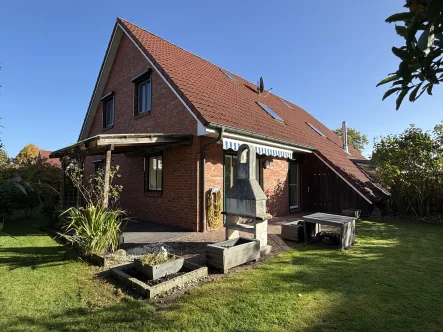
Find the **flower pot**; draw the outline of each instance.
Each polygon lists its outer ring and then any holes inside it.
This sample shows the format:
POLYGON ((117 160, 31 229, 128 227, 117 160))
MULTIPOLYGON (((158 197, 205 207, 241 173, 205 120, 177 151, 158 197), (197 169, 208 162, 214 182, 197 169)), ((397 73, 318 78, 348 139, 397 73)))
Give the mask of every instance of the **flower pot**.
POLYGON ((169 255, 175 258, 174 259, 160 264, 152 265, 142 263, 142 260, 138 259, 134 260, 135 267, 139 273, 142 273, 152 280, 158 279, 163 277, 169 275, 176 273, 182 269, 184 262, 184 258, 174 255, 169 255))

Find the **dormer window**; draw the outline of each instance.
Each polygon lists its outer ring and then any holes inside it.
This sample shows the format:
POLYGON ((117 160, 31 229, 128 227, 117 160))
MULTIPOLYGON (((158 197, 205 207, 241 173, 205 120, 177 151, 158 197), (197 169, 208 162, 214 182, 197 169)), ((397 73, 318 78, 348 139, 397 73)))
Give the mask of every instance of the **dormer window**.
POLYGON ((105 96, 101 99, 103 103, 103 128, 109 128, 113 126, 114 124, 114 93, 112 92, 105 96))
POLYGON ((151 111, 152 97, 151 71, 150 70, 133 79, 132 81, 134 84, 134 116, 143 114, 147 114, 151 111))

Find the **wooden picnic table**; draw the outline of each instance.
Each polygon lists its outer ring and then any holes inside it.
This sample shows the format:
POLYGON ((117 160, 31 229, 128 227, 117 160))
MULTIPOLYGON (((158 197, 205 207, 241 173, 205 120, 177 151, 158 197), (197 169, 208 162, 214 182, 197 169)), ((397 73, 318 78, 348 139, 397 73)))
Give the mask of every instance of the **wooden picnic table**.
POLYGON ((318 226, 318 233, 321 229, 321 225, 325 225, 339 227, 341 230, 341 248, 343 249, 348 248, 354 244, 355 240, 355 222, 356 218, 347 216, 338 215, 323 213, 316 213, 307 215, 302 218, 305 222, 304 229, 304 233, 305 243, 309 242, 308 241, 307 223, 311 223, 316 225, 316 229, 318 226))

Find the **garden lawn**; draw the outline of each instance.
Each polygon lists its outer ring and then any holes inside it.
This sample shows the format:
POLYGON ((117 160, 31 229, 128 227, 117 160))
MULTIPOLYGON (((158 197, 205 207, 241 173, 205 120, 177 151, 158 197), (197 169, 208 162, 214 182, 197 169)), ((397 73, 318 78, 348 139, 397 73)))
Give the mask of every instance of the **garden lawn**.
POLYGON ((17 237, 0 236, 0 331, 47 331, 123 331, 127 330, 150 331, 369 331, 441 331, 443 327, 443 226, 408 222, 378 222, 362 221, 357 223, 357 245, 348 251, 335 250, 328 246, 300 244, 296 249, 280 255, 248 271, 231 275, 223 280, 195 288, 167 309, 156 309, 150 301, 133 299, 121 294, 110 284, 94 276, 99 270, 76 259, 64 248, 36 229, 41 219, 27 221, 20 218, 7 223, 4 231, 17 237))

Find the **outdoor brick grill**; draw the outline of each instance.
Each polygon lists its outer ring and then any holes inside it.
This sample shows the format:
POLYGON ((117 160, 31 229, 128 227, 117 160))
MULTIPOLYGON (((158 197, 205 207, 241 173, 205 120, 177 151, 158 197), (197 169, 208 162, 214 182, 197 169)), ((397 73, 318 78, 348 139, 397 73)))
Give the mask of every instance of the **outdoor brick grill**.
POLYGON ((267 197, 257 181, 255 176, 256 168, 256 151, 255 147, 247 144, 243 144, 238 148, 237 165, 237 178, 232 188, 226 194, 226 208, 224 213, 226 216, 226 240, 235 238, 239 236, 239 231, 248 232, 253 234, 255 239, 259 240, 261 248, 267 247, 267 222, 266 203, 267 197))
POLYGON ((224 213, 226 216, 226 241, 207 245, 206 250, 206 256, 207 264, 226 273, 231 268, 260 258, 261 253, 270 253, 271 247, 267 245, 267 225, 266 202, 267 197, 258 183, 255 176, 256 166, 256 148, 247 144, 243 144, 238 148, 237 163, 237 178, 233 186, 226 195, 226 209, 224 213), (254 234, 254 239, 241 238, 239 233, 240 231, 254 234))

